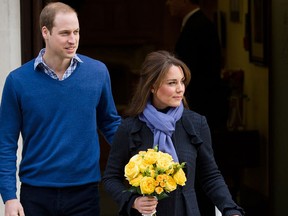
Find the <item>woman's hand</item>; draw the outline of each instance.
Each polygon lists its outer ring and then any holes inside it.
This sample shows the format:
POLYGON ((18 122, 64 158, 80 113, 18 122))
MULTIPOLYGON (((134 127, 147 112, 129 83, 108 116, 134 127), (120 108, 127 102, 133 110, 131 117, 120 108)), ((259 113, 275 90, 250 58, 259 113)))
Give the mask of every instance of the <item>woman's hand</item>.
POLYGON ((151 214, 157 211, 156 210, 156 209, 158 202, 157 198, 156 198, 152 196, 141 196, 136 198, 132 207, 136 209, 142 214, 151 214))

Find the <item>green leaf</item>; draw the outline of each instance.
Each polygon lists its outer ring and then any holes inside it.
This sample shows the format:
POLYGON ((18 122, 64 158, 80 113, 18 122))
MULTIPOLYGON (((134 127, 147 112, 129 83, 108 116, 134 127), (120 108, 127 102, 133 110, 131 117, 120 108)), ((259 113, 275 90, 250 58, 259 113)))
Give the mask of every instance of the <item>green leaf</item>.
POLYGON ((158 150, 158 145, 156 145, 155 144, 154 149, 157 153, 159 149, 158 150))
POLYGON ((138 193, 137 187, 132 187, 134 186, 130 187, 127 191, 128 191, 132 193, 138 193))
POLYGON ((168 197, 168 195, 164 192, 162 192, 162 193, 156 196, 158 200, 160 200, 168 197))

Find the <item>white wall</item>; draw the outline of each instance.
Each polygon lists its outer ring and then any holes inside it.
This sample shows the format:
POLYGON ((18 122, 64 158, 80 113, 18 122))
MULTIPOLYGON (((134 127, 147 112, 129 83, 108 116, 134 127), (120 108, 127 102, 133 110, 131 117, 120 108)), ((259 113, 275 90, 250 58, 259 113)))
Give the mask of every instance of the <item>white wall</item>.
MULTIPOLYGON (((21 62, 21 57, 20 34, 20 0, 0 0, 0 16, 1 14, 0 23, 0 97, 2 96, 2 92, 5 79, 9 72, 14 69, 20 66, 21 62)), ((0 205, 0 215, 4 215, 4 206, 1 198, 0 205)))

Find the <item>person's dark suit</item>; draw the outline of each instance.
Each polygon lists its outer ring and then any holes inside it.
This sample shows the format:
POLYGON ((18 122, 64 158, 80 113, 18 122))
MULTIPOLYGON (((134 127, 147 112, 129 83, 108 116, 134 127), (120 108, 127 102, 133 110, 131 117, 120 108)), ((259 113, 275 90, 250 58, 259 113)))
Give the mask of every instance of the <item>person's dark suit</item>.
MULTIPOLYGON (((209 128, 204 117, 192 111, 184 110, 182 118, 176 123, 176 127, 172 139, 180 162, 186 162, 185 172, 187 177, 187 181, 185 187, 180 187, 174 191, 168 194, 169 197, 159 201, 157 208, 157 216, 173 216, 177 215, 186 216, 200 216, 194 187, 195 175, 195 171, 196 164, 200 168, 201 172, 199 176, 207 193, 220 210, 224 211, 228 214, 232 213, 239 214, 243 210, 236 205, 232 199, 228 189, 218 168, 214 160, 209 128)), ((153 148, 153 133, 144 122, 140 121, 138 117, 133 118, 129 117, 120 125, 113 141, 106 169, 103 178, 104 185, 107 191, 120 206, 119 215, 142 215, 130 208, 138 195, 133 195, 127 191, 127 187, 123 184, 124 178, 124 167, 128 162, 131 157, 141 151, 145 151, 149 148, 153 148)))
POLYGON ((222 65, 221 48, 217 31, 214 25, 204 13, 200 9, 190 16, 186 23, 182 28, 181 33, 175 47, 175 52, 178 58, 180 58, 189 68, 191 72, 191 81, 186 91, 189 107, 193 110, 201 114, 206 116, 208 122, 212 132, 217 129, 222 129, 226 127, 228 112, 228 89, 221 78, 221 69, 222 65))
MULTIPOLYGON (((212 132, 213 133, 218 130, 224 130, 226 126, 228 114, 228 98, 229 92, 227 87, 221 78, 221 68, 222 64, 221 47, 217 31, 214 25, 202 11, 200 9, 190 16, 186 23, 182 28, 182 30, 175 47, 175 53, 189 68, 191 72, 191 81, 186 91, 187 99, 190 109, 206 116, 208 122, 212 132)), ((214 207, 211 202, 202 191, 200 184, 197 180, 196 183, 196 188, 201 215, 206 216, 214 216, 214 207)))

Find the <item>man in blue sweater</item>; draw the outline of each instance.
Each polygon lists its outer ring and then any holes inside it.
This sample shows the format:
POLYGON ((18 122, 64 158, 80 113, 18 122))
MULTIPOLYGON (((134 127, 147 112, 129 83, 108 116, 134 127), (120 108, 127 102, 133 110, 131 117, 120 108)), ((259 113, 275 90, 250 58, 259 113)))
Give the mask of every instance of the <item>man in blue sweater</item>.
POLYGON ((0 110, 0 191, 5 205, 5 216, 55 216, 59 215, 76 216, 95 216, 100 215, 98 183, 101 179, 99 163, 100 152, 99 139, 97 131, 101 132, 110 144, 121 120, 116 110, 112 95, 109 74, 105 65, 101 62, 76 53, 79 41, 79 24, 76 12, 69 6, 59 2, 48 4, 42 11, 40 15, 40 27, 46 46, 40 52, 37 58, 23 65, 9 74, 6 80, 3 92, 0 110), (22 159, 20 164, 19 175, 21 183, 20 202, 16 197, 16 154, 20 132, 23 139, 22 159))

